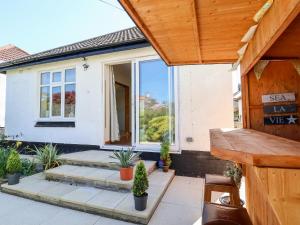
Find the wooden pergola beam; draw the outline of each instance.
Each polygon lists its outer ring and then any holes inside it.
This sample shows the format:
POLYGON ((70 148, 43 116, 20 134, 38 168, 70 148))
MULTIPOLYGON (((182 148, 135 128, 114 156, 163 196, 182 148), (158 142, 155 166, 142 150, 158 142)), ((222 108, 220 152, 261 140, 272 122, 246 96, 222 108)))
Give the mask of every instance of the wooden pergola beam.
POLYGON ((141 30, 149 41, 151 42, 152 46, 157 52, 164 61, 168 64, 170 64, 170 61, 161 49, 161 48, 147 27, 142 21, 143 21, 139 16, 138 14, 130 2, 130 0, 118 0, 124 8, 128 14, 131 18, 141 30))
POLYGON ((198 56, 198 63, 202 63, 201 49, 200 36, 200 30, 198 20, 198 2, 197 0, 193 0, 192 3, 193 11, 192 9, 193 15, 193 21, 194 31, 194 35, 196 39, 196 43, 198 56))
POLYGON ((274 43, 296 17, 300 11, 300 0, 275 0, 272 6, 265 16, 262 19, 252 40, 250 41, 241 64, 241 71, 242 75, 246 75, 274 43))

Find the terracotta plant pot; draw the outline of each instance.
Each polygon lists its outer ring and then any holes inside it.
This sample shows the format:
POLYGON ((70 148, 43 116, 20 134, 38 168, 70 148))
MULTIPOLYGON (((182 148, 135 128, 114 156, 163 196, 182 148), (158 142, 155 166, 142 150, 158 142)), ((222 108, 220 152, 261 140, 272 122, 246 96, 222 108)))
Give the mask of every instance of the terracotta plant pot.
POLYGON ((163 172, 168 172, 169 170, 169 166, 163 166, 163 172))
POLYGON ((130 168, 120 168, 120 176, 121 180, 127 180, 125 181, 132 180, 133 176, 133 167, 128 167, 130 168))

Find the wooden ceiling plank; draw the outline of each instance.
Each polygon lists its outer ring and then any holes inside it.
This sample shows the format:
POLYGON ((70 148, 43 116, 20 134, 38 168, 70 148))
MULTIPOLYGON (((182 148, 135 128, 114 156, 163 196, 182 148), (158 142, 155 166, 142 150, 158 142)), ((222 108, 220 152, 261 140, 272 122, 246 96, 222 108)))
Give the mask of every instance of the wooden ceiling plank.
POLYGON ((275 42, 297 16, 300 12, 300 0, 276 0, 273 4, 269 11, 262 19, 252 40, 250 41, 241 64, 241 71, 242 75, 247 74, 259 60, 268 50, 275 42))
POLYGON ((170 62, 168 58, 159 45, 145 24, 144 24, 134 8, 130 2, 130 0, 119 0, 119 1, 125 9, 128 14, 136 24, 139 27, 146 37, 151 43, 154 48, 158 53, 162 59, 167 63, 165 64, 170 64, 170 62))
POLYGON ((192 0, 192 4, 193 10, 192 9, 193 15, 193 22, 194 32, 194 36, 196 40, 195 39, 198 55, 198 61, 201 65, 202 61, 201 49, 200 34, 200 30, 197 18, 198 18, 198 5, 197 0, 192 0))

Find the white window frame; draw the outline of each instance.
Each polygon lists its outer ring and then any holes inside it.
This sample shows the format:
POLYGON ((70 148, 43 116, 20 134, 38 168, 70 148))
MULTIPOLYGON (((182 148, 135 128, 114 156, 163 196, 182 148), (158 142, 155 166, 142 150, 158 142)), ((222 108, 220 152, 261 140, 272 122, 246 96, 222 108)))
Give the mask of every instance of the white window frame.
MULTIPOLYGON (((136 113, 135 124, 135 144, 136 150, 141 151, 154 152, 158 152, 160 149, 160 143, 142 144, 139 143, 139 90, 140 92, 139 81, 140 77, 139 72, 139 66, 140 62, 156 60, 163 60, 159 57, 155 57, 151 56, 152 57, 145 57, 135 60, 135 87, 134 85, 136 98, 135 100, 136 104, 135 109, 136 113)), ((174 107, 175 113, 175 143, 171 144, 170 149, 171 153, 180 153, 179 142, 179 113, 178 102, 179 104, 178 97, 178 68, 174 66, 173 65, 174 80, 173 78, 174 88, 174 97, 175 109, 174 107)), ((171 72, 171 67, 168 67, 168 76, 170 76, 171 72)), ((169 78, 169 86, 171 80, 169 78)))
POLYGON ((38 109, 38 115, 39 121, 75 121, 75 119, 77 114, 76 109, 77 109, 76 105, 77 95, 77 78, 76 67, 74 66, 72 67, 68 67, 64 68, 47 70, 41 71, 38 74, 39 79, 38 80, 39 88, 38 109), (75 116, 73 117, 65 117, 65 89, 65 85, 69 85, 67 84, 75 84, 75 91, 76 95, 75 100, 75 116), (52 88, 54 88, 55 87, 61 87, 61 115, 59 116, 52 116, 52 88), (41 117, 41 88, 43 87, 49 87, 50 89, 50 96, 49 113, 49 117, 41 117), (65 71, 69 69, 74 69, 75 71, 75 82, 65 82, 65 71), (41 84, 41 78, 43 73, 50 73, 50 83, 46 85, 41 84), (60 72, 61 74, 61 81, 59 82, 52 82, 53 78, 53 73, 55 73, 56 72, 60 72))

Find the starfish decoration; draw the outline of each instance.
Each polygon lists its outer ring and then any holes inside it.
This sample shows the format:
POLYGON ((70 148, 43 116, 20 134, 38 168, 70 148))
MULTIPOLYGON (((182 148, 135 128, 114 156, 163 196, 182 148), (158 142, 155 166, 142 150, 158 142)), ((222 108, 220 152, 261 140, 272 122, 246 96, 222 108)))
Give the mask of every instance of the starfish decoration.
POLYGON ((299 118, 297 118, 292 115, 291 114, 289 118, 286 119, 290 122, 287 124, 296 124, 296 120, 299 118))

